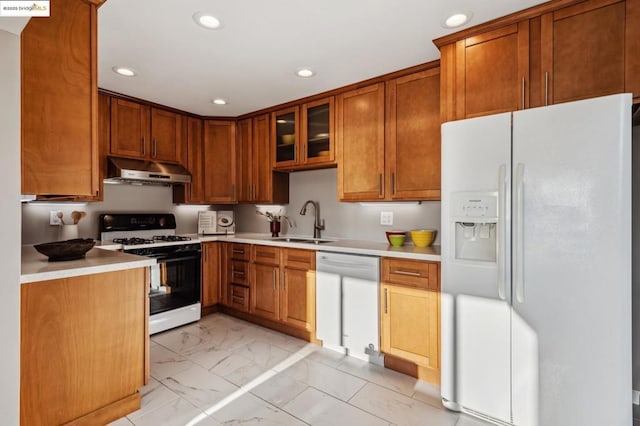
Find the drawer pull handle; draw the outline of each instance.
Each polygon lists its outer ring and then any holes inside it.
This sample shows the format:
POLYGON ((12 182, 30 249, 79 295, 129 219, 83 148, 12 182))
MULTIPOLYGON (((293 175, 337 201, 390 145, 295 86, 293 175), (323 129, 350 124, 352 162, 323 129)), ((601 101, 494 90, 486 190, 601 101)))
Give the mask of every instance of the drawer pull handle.
POLYGON ((289 256, 287 260, 290 261, 301 262, 308 263, 310 262, 308 258, 292 256, 289 256))
POLYGON ((421 277, 421 273, 412 271, 399 270, 395 270, 393 273, 395 274, 402 275, 418 277, 421 277))
POLYGON ((244 298, 233 296, 232 298, 234 303, 244 304, 244 298))
POLYGON ((232 253, 242 254, 246 253, 244 251, 244 249, 232 249, 232 253))
POLYGON ((245 272, 240 270, 232 270, 232 275, 237 276, 235 275, 240 276, 242 277, 245 276, 245 272))
POLYGON ((275 258, 275 253, 271 252, 263 252, 257 251, 256 254, 257 258, 258 257, 275 258))
POLYGON ((388 312, 388 289, 385 288, 384 293, 384 313, 387 314, 388 312))

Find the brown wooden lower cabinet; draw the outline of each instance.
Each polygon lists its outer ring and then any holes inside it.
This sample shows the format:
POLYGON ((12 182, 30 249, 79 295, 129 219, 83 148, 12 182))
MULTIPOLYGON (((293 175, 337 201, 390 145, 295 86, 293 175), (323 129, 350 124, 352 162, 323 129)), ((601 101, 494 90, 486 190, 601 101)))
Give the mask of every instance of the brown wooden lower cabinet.
POLYGON ((281 271, 280 312, 280 320, 288 325, 309 331, 315 331, 315 303, 316 285, 315 262, 315 250, 283 249, 281 265, 281 271))
POLYGON ((279 300, 279 266, 259 264, 256 263, 251 266, 252 270, 252 276, 250 288, 252 296, 250 313, 269 319, 274 320, 279 320, 278 310, 279 300))
POLYGON ((410 260, 382 258, 381 308, 381 351, 387 355, 403 360, 414 365, 415 376, 438 385, 440 381, 440 312, 439 263, 410 260))
POLYGON ((251 300, 251 313, 272 320, 278 321, 293 327, 313 332, 315 328, 315 251, 254 245, 252 251, 252 267, 251 292, 253 296, 251 300))
POLYGON ((23 284, 21 288, 21 372, 20 411, 22 425, 87 424, 106 424, 140 408, 139 388, 145 385, 148 379, 148 291, 146 283, 146 268, 135 269, 23 284))
POLYGON ((220 302, 220 243, 214 242, 204 242, 202 245, 202 264, 201 287, 201 305, 203 309, 211 307, 220 302))
POLYGON ((268 326, 281 325, 280 331, 287 332, 291 329, 301 330, 302 334, 295 334, 301 337, 310 339, 315 329, 315 251, 311 250, 284 248, 258 245, 227 243, 222 262, 225 262, 221 303, 236 310, 249 313, 251 317, 269 320, 262 325, 268 326))
POLYGON ((249 294, 249 288, 244 286, 233 284, 229 284, 228 289, 229 292, 227 305, 241 311, 245 312, 249 312, 249 303, 250 299, 249 294))
POLYGON ((250 308, 250 302, 251 298, 249 286, 249 269, 250 249, 251 245, 247 244, 231 243, 223 243, 220 252, 221 292, 220 304, 230 307, 243 312, 248 312, 250 308))

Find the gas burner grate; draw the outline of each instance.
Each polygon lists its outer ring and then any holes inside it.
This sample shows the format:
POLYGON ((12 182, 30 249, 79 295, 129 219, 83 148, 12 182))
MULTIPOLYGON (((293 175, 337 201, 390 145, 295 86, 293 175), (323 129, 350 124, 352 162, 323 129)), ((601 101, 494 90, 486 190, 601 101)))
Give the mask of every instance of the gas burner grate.
POLYGON ((159 236, 154 236, 152 237, 154 241, 172 242, 183 241, 190 241, 191 239, 192 238, 186 236, 166 235, 161 235, 159 236))
POLYGON ((154 240, 153 240, 142 238, 132 237, 134 238, 115 238, 114 237, 113 242, 117 244, 130 245, 135 245, 150 244, 154 243, 154 240))

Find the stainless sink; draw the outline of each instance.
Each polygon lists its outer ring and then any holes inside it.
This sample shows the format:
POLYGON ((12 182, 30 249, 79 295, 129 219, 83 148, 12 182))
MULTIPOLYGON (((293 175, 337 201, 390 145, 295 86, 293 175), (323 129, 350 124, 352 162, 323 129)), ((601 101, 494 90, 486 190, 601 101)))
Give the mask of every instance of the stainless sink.
POLYGON ((324 239, 320 238, 302 237, 274 237, 271 241, 278 241, 296 243, 318 244, 334 242, 336 240, 324 239))

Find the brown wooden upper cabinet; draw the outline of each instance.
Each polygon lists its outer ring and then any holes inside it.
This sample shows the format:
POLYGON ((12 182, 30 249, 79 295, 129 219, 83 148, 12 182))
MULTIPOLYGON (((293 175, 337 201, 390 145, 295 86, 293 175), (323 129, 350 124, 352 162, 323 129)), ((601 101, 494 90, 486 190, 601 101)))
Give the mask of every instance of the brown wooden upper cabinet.
MULTIPOLYGON (((545 82, 543 96, 544 104, 551 104, 625 92, 627 78, 631 84, 640 77, 625 74, 625 48, 627 25, 640 25, 640 20, 632 24, 626 20, 626 10, 634 1, 604 0, 592 0, 546 14, 541 17, 541 68, 545 82)), ((640 51, 636 50, 633 55, 637 57, 640 51)))
POLYGON ((204 140, 202 157, 204 162, 203 171, 204 180, 203 184, 204 200, 209 203, 233 203, 237 202, 236 169, 236 129, 234 121, 206 120, 204 124, 204 140))
POLYGON ((203 120, 191 117, 187 117, 185 130, 186 140, 183 144, 183 152, 182 156, 187 168, 191 174, 191 183, 184 185, 173 185, 173 199, 174 203, 191 203, 195 204, 202 203, 206 203, 204 195, 204 182, 203 139, 203 120))
POLYGON ((329 165, 335 165, 335 144, 334 117, 335 113, 334 102, 334 97, 327 98, 308 103, 303 104, 301 108, 301 164, 306 165, 316 165, 320 164, 329 165))
POLYGON ((441 103, 442 121, 447 121, 626 92, 634 93, 634 103, 640 101, 640 0, 587 0, 555 4, 551 2, 502 18, 497 22, 481 25, 434 41, 441 51, 441 103))
POLYGON ((338 196, 340 201, 367 201, 384 199, 384 109, 385 91, 384 82, 338 95, 336 99, 337 119, 338 175, 338 196))
POLYGON ((238 201, 249 203, 276 203, 285 204, 289 202, 289 174, 272 171, 270 136, 270 114, 265 114, 241 120, 237 122, 238 154, 238 201))
POLYGON ((387 101, 385 130, 387 198, 393 200, 440 200, 441 150, 440 139, 440 80, 439 69, 435 68, 395 79, 386 83, 386 95, 387 101))
POLYGON ((418 200, 438 200, 440 196, 440 79, 438 68, 433 68, 342 94, 337 96, 338 196, 341 201, 418 200))
POLYGON ((273 152, 273 168, 279 168, 291 167, 298 164, 299 160, 299 110, 298 105, 272 113, 271 121, 273 152))
POLYGON ((181 155, 183 131, 182 129, 184 117, 179 114, 116 98, 111 101, 111 138, 110 151, 112 155, 150 159, 159 161, 178 162, 182 160, 181 155))
POLYGON ((334 131, 334 96, 288 108, 272 113, 271 121, 272 135, 273 168, 287 171, 335 166, 334 131))
POLYGON ((30 19, 21 35, 21 128, 22 194, 96 196, 100 187, 99 168, 97 66, 97 8, 103 1, 60 0, 47 19, 30 19))
POLYGON ((441 112, 443 121, 447 121, 522 109, 528 107, 529 65, 529 22, 526 21, 463 39, 441 47, 441 112))

